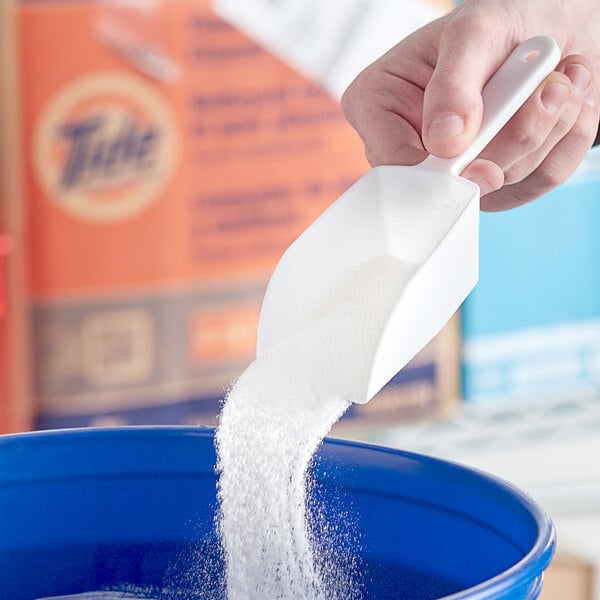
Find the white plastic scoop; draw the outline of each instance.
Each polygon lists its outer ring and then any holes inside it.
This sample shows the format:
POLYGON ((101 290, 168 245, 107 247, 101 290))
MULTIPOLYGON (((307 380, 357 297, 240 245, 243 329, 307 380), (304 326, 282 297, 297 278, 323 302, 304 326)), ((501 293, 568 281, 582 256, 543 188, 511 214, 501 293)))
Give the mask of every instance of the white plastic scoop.
POLYGON ((483 119, 481 129, 470 147, 463 154, 451 159, 441 159, 431 156, 415 167, 383 166, 373 168, 319 216, 285 252, 274 270, 266 291, 259 320, 257 354, 267 351, 302 325, 344 273, 380 256, 393 255, 416 269, 399 296, 397 305, 388 319, 373 360, 365 402, 371 398, 422 348, 435 336, 458 308, 478 281, 479 187, 458 175, 472 162, 559 62, 561 52, 551 37, 540 36, 527 40, 513 51, 483 89, 483 119))

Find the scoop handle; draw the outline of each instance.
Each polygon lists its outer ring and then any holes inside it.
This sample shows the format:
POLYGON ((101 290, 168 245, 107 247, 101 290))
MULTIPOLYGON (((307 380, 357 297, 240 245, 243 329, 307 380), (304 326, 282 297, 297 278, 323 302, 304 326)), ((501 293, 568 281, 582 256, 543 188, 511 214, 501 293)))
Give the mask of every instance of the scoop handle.
POLYGON ((430 170, 458 175, 474 160, 532 94, 540 84, 554 69, 560 60, 561 52, 554 39, 548 36, 538 36, 529 39, 516 47, 486 84, 481 92, 483 103, 483 114, 481 127, 470 146, 461 154, 453 158, 443 159, 430 155, 421 166, 430 170))

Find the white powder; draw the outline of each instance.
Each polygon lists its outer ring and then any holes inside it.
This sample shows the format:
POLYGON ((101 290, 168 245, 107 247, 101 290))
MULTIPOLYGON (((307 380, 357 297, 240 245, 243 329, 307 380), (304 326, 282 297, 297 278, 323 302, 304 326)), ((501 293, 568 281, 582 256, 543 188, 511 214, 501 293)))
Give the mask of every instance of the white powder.
POLYGON ((364 399, 369 380, 370 366, 385 324, 414 269, 391 256, 382 256, 347 276, 301 329, 252 363, 229 393, 222 411, 216 436, 218 456, 220 514, 219 529, 226 568, 225 580, 228 600, 323 600, 360 598, 360 586, 353 574, 337 561, 330 549, 315 547, 307 520, 307 470, 314 453, 334 423, 355 399, 364 399))

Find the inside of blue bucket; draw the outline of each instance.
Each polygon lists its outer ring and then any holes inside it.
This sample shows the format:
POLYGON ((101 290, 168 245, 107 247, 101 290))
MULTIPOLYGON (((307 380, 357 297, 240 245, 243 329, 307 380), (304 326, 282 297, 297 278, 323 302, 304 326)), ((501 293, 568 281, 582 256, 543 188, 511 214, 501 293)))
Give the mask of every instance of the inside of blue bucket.
MULTIPOLYGON (((212 431, 195 428, 140 428, 57 432, 5 437, 0 442, 0 599, 25 600, 103 590, 146 592, 149 597, 165 600, 223 597, 221 576, 223 568, 215 531, 216 491, 215 456, 212 431)), ((408 453, 332 440, 323 445, 313 466, 315 536, 330 541, 332 530, 339 533, 335 548, 341 562, 352 555, 358 562, 363 599, 437 599, 457 593, 457 598, 536 598, 541 584, 541 574, 551 558, 554 543, 551 523, 527 497, 499 482, 459 466, 408 453)))

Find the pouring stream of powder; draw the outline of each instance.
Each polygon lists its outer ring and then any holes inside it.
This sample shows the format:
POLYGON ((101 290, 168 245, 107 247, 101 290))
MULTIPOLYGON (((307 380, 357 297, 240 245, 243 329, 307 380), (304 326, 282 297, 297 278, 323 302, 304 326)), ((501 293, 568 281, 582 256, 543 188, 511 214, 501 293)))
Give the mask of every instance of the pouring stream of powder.
POLYGON ((370 376, 370 367, 385 325, 414 269, 391 256, 382 256, 349 275, 322 304, 301 329, 252 363, 229 393, 222 411, 216 437, 218 457, 220 514, 219 528, 226 569, 225 583, 228 600, 322 600, 342 597, 337 590, 345 589, 343 599, 359 598, 360 591, 351 573, 345 573, 334 557, 319 555, 307 522, 307 471, 314 453, 332 426, 354 400, 364 400, 370 376))

